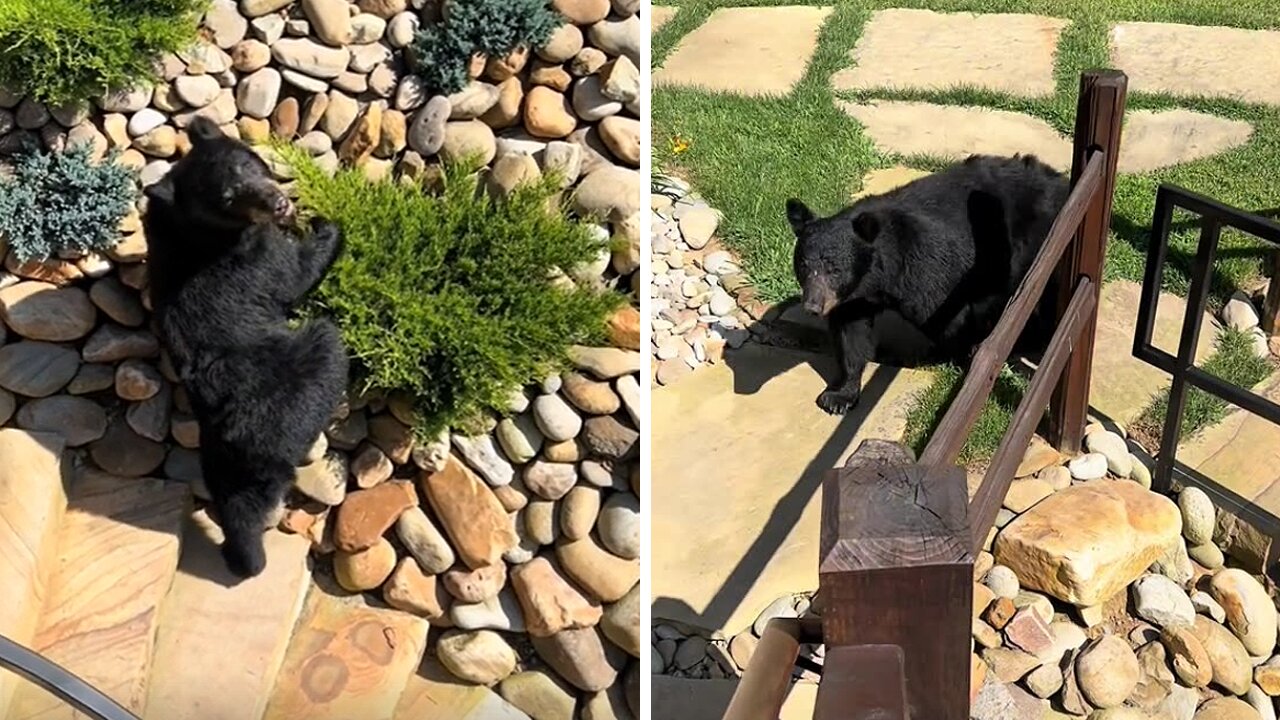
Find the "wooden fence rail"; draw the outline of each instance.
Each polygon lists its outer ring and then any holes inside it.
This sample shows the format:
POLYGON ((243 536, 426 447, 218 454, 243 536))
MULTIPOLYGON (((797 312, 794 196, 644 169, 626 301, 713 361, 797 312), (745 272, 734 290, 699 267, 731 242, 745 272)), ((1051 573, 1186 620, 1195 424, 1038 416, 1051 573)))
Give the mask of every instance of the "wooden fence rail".
MULTIPOLYGON (((1110 220, 1127 80, 1123 73, 1106 69, 1081 76, 1074 141, 1072 190, 1034 262, 991 335, 980 345, 962 386, 918 460, 896 443, 866 440, 842 468, 830 472, 823 485, 819 580, 824 607, 819 638, 827 648, 815 715, 816 720, 963 720, 969 717, 973 567, 1031 437, 1048 407, 1049 440, 1064 453, 1079 452, 1085 425, 1099 290, 1110 220), (1056 330, 984 478, 970 501, 965 470, 954 464, 1013 347, 1052 279, 1057 301, 1056 330)), ((771 626, 760 646, 775 649, 754 657, 725 720, 776 720, 787 689, 779 680, 789 676, 800 638, 798 625, 771 626)))

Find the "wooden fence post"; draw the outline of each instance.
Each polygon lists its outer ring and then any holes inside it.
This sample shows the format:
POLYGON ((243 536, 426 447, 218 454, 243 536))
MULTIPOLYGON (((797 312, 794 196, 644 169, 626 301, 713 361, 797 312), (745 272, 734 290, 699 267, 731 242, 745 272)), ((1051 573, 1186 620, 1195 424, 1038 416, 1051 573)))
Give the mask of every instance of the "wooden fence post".
POLYGON ((966 473, 954 465, 927 467, 913 463, 909 451, 894 442, 865 440, 843 468, 830 472, 823 486, 820 546, 820 591, 823 597, 823 637, 827 647, 858 646, 849 661, 864 662, 873 657, 898 657, 885 645, 900 648, 909 715, 895 713, 894 693, 880 683, 837 682, 827 693, 823 706, 846 708, 841 717, 883 720, 966 720, 969 716, 969 686, 974 558, 969 524, 966 473))
MULTIPOLYGON (((1091 280, 1096 292, 1100 291, 1108 236, 1110 231, 1112 204, 1127 89, 1127 77, 1119 70, 1086 71, 1081 77, 1075 129, 1072 174, 1073 185, 1083 171, 1090 154, 1095 151, 1106 152, 1105 173, 1101 190, 1087 211, 1070 249, 1065 253, 1058 271, 1056 321, 1061 321, 1073 296, 1078 278, 1085 276, 1091 280)), ((1093 316, 1088 320, 1061 380, 1052 398, 1049 419, 1049 440, 1061 453, 1074 454, 1080 451, 1087 414, 1097 310, 1095 305, 1093 316)))

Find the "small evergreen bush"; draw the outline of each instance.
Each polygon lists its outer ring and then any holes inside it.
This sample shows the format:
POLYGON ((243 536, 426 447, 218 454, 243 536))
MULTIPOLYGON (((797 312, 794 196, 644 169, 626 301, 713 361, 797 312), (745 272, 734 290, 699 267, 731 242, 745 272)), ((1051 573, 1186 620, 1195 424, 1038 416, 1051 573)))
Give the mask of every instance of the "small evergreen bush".
POLYGON ((569 345, 603 341, 608 317, 625 299, 612 291, 558 285, 552 280, 557 268, 568 268, 598 254, 607 242, 594 238, 585 226, 547 208, 555 189, 555 177, 517 189, 508 199, 493 201, 478 191, 478 180, 461 165, 446 167, 441 194, 426 194, 419 185, 368 181, 359 170, 343 170, 331 178, 298 149, 282 145, 278 149, 296 173, 301 208, 339 224, 347 246, 316 294, 316 310, 334 318, 353 357, 358 392, 401 391, 413 396, 418 436, 425 438, 473 420, 483 411, 504 409, 515 390, 563 366, 569 345))
POLYGON ((119 223, 136 200, 136 183, 133 171, 114 162, 114 157, 98 164, 92 161, 90 146, 78 144, 61 153, 29 152, 17 157, 13 177, 0 180, 0 234, 21 261, 49 259, 64 251, 101 251, 113 246, 119 239, 119 223))
POLYGON ((198 24, 209 0, 0 0, 0 84, 53 106, 88 98, 154 75, 154 61, 161 52, 182 50, 196 40, 198 24))
POLYGON ((415 70, 432 90, 446 95, 461 90, 468 82, 467 70, 471 57, 477 52, 493 57, 502 57, 521 47, 535 48, 546 42, 552 32, 563 22, 563 18, 549 6, 546 0, 446 0, 442 22, 420 28, 410 49, 415 70))

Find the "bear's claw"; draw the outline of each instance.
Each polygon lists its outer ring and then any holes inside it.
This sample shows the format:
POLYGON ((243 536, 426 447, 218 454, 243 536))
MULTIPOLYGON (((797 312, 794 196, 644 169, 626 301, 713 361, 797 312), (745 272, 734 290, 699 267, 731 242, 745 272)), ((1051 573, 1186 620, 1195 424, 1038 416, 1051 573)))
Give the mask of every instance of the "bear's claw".
POLYGON ((856 405, 859 399, 859 393, 851 393, 827 390, 820 394, 815 401, 818 407, 829 414, 836 415, 844 415, 856 405))

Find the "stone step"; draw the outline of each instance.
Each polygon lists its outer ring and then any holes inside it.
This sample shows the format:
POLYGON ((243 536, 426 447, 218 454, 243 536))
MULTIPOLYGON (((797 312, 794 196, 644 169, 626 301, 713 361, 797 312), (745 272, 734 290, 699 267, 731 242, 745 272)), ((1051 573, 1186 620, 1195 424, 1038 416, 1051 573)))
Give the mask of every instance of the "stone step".
POLYGON ((163 608, 145 720, 261 720, 309 585, 308 540, 271 530, 264 537, 268 562, 263 574, 243 582, 228 572, 218 549, 222 534, 202 510, 189 516, 177 575, 163 608))
MULTIPOLYGON (((116 700, 135 714, 143 713, 161 602, 173 581, 178 562, 182 521, 191 498, 187 486, 158 479, 120 478, 93 470, 79 472, 71 485, 66 513, 59 534, 56 561, 32 648, 116 700)), ((61 720, 82 717, 68 705, 30 684, 17 691, 7 720, 61 720)))
MULTIPOLYGON (((691 718, 717 718, 722 717, 739 683, 739 679, 724 679, 714 680, 683 678, 666 675, 653 675, 652 680, 652 717, 680 719, 691 718)), ((779 715, 779 720, 810 720, 813 716, 817 694, 818 684, 795 682, 789 688, 779 715)))
MULTIPOLYGON (((28 432, 15 429, 0 429, 0 578, 5 578, 4 602, 0 602, 0 634, 21 644, 30 645, 36 634, 40 612, 49 594, 49 581, 55 564, 59 529, 67 505, 66 488, 61 462, 65 443, 60 435, 28 432)), ((16 689, 25 683, 10 673, 0 671, 0 717, 5 717, 16 689)))
POLYGON ((452 720, 529 720, 528 715, 510 704, 490 688, 463 683, 451 674, 434 658, 428 658, 423 661, 419 672, 410 677, 395 711, 394 720, 418 720, 436 718, 448 718, 452 720))
POLYGON ((265 720, 393 720, 401 696, 420 664, 426 645, 428 626, 427 620, 401 611, 372 607, 359 595, 352 596, 342 592, 330 578, 320 576, 313 584, 288 649, 266 712, 265 720))

